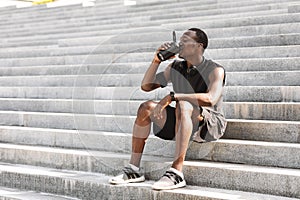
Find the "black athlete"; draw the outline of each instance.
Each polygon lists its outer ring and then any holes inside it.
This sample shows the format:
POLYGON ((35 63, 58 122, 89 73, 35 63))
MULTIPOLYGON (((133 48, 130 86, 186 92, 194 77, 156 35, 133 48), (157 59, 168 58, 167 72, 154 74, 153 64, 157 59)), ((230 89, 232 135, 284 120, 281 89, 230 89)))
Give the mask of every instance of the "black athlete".
MULTIPOLYGON (((207 142, 217 140, 224 134, 226 126, 226 121, 223 115, 222 109, 223 97, 223 88, 225 81, 225 71, 223 67, 213 61, 205 59, 203 55, 208 43, 207 35, 201 30, 197 28, 192 28, 184 32, 180 39, 180 48, 179 57, 183 60, 177 60, 172 63, 161 73, 156 73, 161 62, 156 54, 145 74, 141 86, 142 90, 149 91, 166 86, 168 82, 172 82, 173 91, 158 102, 151 101, 147 101, 141 104, 138 110, 136 119, 133 130, 132 141, 132 150, 130 162, 128 167, 124 168, 124 173, 114 178, 110 179, 110 183, 115 184, 134 182, 141 182, 145 180, 144 176, 139 173, 139 167, 146 140, 150 133, 152 121, 155 135, 163 139, 176 141, 176 147, 174 160, 171 167, 160 180, 153 184, 153 188, 158 190, 179 188, 186 185, 182 171, 183 164, 190 139, 197 142, 207 142), (173 101, 177 102, 175 107, 169 106, 173 101)), ((171 43, 164 43, 157 51, 168 49, 171 43)))

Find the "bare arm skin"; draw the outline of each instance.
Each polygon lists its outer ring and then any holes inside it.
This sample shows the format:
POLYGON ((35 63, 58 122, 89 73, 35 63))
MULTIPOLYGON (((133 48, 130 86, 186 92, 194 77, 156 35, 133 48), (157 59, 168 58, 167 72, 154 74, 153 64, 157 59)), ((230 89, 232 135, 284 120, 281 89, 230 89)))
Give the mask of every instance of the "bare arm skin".
MULTIPOLYGON (((170 43, 166 43, 156 50, 155 56, 147 70, 142 81, 141 85, 141 89, 144 91, 148 92, 156 89, 160 87, 161 86, 157 79, 156 78, 156 74, 159 66, 161 62, 157 56, 158 51, 163 50, 164 50, 170 47, 170 43)), ((170 74, 170 70, 171 66, 170 65, 165 69, 164 74, 166 81, 169 81, 170 74)))

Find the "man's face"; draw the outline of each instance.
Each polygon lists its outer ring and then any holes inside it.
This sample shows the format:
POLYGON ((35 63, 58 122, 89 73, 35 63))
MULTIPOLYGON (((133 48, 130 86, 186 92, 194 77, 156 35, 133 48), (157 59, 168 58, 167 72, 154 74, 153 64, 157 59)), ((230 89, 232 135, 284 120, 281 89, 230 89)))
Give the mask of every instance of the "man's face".
POLYGON ((179 57, 182 58, 186 59, 191 56, 198 55, 199 53, 200 48, 202 44, 195 41, 196 36, 197 37, 195 32, 193 31, 188 30, 181 36, 180 40, 180 44, 181 50, 179 53, 179 57))

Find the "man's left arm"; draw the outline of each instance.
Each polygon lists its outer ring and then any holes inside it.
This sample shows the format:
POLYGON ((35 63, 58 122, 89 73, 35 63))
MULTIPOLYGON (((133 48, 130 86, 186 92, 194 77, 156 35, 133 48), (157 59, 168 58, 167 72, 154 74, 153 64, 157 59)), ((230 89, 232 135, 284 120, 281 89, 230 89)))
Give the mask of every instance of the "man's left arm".
POLYGON ((220 67, 216 67, 210 74, 209 77, 210 84, 208 85, 208 89, 206 93, 198 93, 190 94, 176 93, 174 96, 176 100, 181 101, 179 100, 188 101, 195 105, 204 106, 213 106, 217 103, 219 99, 222 94, 223 82, 225 74, 224 69, 220 67))

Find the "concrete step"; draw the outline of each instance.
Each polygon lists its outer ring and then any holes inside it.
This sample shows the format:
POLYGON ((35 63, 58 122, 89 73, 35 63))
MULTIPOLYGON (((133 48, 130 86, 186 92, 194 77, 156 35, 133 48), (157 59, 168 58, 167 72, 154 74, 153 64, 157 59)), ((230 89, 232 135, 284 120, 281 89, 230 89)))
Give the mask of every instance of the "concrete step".
MULTIPOLYGON (((30 76, 53 75, 77 75, 100 74, 142 74, 146 71, 149 66, 149 62, 123 63, 99 64, 70 65, 27 66, 25 67, 0 67, 0 76, 30 76)), ((226 70, 226 72, 240 72, 244 71, 251 72, 259 71, 262 72, 266 71, 270 72, 277 71, 300 71, 300 57, 294 57, 292 58, 269 58, 247 59, 242 59, 214 60, 218 63, 222 63, 226 70)), ((159 71, 163 70, 167 65, 169 63, 162 63, 159 69, 159 71)))
MULTIPOLYGON (((110 44, 106 44, 111 42, 98 40, 94 41, 94 46, 83 46, 77 43, 77 45, 72 47, 61 47, 51 46, 45 49, 38 48, 34 50, 34 46, 29 52, 26 47, 25 50, 13 48, 4 48, 0 49, 0 58, 16 58, 39 57, 55 56, 72 55, 90 54, 103 53, 101 54, 110 53, 115 53, 130 52, 136 49, 139 49, 139 51, 144 52, 152 51, 163 43, 170 40, 170 37, 168 33, 168 37, 165 37, 165 40, 156 40, 158 39, 151 40, 151 38, 147 41, 156 41, 154 42, 143 42, 135 41, 135 43, 130 43, 130 41, 125 41, 129 43, 110 44), (148 47, 148 50, 140 47, 148 47), (79 45, 82 48, 78 48, 79 45)), ((273 49, 275 46, 300 45, 300 34, 290 34, 288 35, 262 36, 250 37, 231 38, 221 39, 214 39, 210 40, 210 50, 217 49, 233 48, 252 47, 263 47, 272 46, 273 49), (269 42, 271 41, 277 41, 275 42, 269 42)))
MULTIPOLYGON (((107 2, 103 2, 99 3, 92 7, 83 7, 80 5, 72 5, 61 7, 56 7, 46 8, 44 5, 37 7, 24 8, 18 9, 18 13, 10 12, 13 10, 7 8, 2 10, 1 14, 5 16, 12 16, 12 13, 16 16, 24 17, 24 15, 32 15, 37 14, 47 16, 51 16, 51 13, 60 14, 64 14, 68 11, 75 11, 80 15, 84 14, 87 10, 92 11, 108 10, 110 6, 117 9, 120 13, 121 7, 126 8, 125 10, 136 12, 140 10, 141 12, 146 10, 147 7, 152 6, 160 6, 157 8, 178 8, 178 6, 183 7, 191 7, 193 4, 195 7, 195 1, 176 1, 178 2, 168 1, 166 6, 166 1, 156 1, 151 5, 149 4, 141 6, 141 1, 137 2, 137 5, 129 7, 124 7, 124 1, 107 2)), ((229 1, 224 2, 220 2, 216 3, 215 1, 203 1, 203 7, 207 5, 208 9, 218 8, 218 5, 221 5, 223 7, 231 7, 233 2, 234 1, 228 2, 229 1)), ((254 1, 254 3, 250 2, 245 2, 243 3, 237 2, 240 7, 252 5, 255 3, 258 5, 261 4, 282 3, 282 1, 267 1, 254 1)), ((287 2, 293 2, 292 0, 287 2)), ((94 14, 94 12, 91 13, 94 14)))
POLYGON ((42 200, 40 199, 47 200, 80 200, 77 198, 64 196, 58 195, 49 194, 45 193, 40 193, 33 191, 28 191, 16 189, 1 187, 0 188, 0 199, 3 200, 42 200))
MULTIPOLYGON (((52 129, 46 128, 25 127, 13 126, 0 126, 1 133, 0 136, 0 141, 4 143, 10 143, 28 145, 35 145, 79 149, 107 151, 109 150, 113 152, 130 152, 131 148, 131 140, 127 139, 131 136, 131 130, 122 133, 118 132, 95 131, 81 130, 52 129), (100 146, 99 141, 103 141, 100 146)), ((281 143, 276 146, 284 146, 284 143, 299 143, 299 132, 300 126, 298 122, 268 121, 254 120, 256 121, 244 120, 229 120, 228 127, 224 136, 223 137, 225 141, 238 140, 241 144, 243 140, 254 141, 263 141, 277 143, 281 143), (271 131, 266 131, 268 128, 271 131), (239 123, 242 124, 240 127, 239 123)), ((157 150, 165 146, 169 148, 170 144, 175 143, 171 141, 167 142, 156 138, 151 135, 148 141, 149 145, 146 146, 145 153, 148 154, 157 155, 161 152, 157 150)), ((197 158, 202 158, 207 155, 204 151, 198 151, 197 158)), ((273 148, 271 143, 266 143, 267 148, 273 148)), ((209 143, 201 146, 211 149, 209 143)), ((291 162, 288 162, 284 165, 291 165, 291 162)), ((248 147, 246 145, 240 149, 248 147)), ((172 158, 171 152, 168 154, 172 158)), ((189 152, 194 152, 196 151, 189 150, 189 152)), ((279 163, 278 159, 276 162, 279 163)))
POLYGON ((40 48, 40 49, 52 47, 58 47, 57 42, 58 41, 50 40, 43 40, 33 41, 29 40, 30 36, 29 36, 27 41, 21 42, 19 44, 17 43, 11 43, 4 41, 0 46, 2 48, 9 48, 7 49, 18 47, 26 49, 24 50, 28 49, 27 50, 31 48, 36 48, 34 49, 40 48))
MULTIPOLYGON (((239 9, 231 7, 236 6, 236 1, 235 4, 232 2, 228 2, 225 4, 215 4, 215 2, 205 5, 198 6, 189 2, 189 6, 185 1, 184 4, 186 5, 179 5, 178 3, 172 2, 169 6, 176 7, 179 13, 184 10, 178 8, 178 6, 183 7, 185 12, 192 12, 191 16, 192 15, 201 15, 200 13, 204 12, 203 14, 207 15, 227 13, 244 12, 251 10, 259 11, 260 10, 269 10, 274 9, 283 8, 287 9, 287 2, 284 4, 278 2, 275 4, 271 2, 262 2, 252 2, 247 5, 238 5, 239 9), (195 13, 192 11, 198 10, 202 10, 205 9, 205 10, 199 13, 195 13)), ((113 9, 107 8, 103 11, 105 7, 101 10, 93 8, 89 8, 85 13, 92 13, 88 16, 94 15, 92 14, 96 12, 101 12, 107 16, 110 16, 117 12, 122 15, 112 16, 115 18, 122 17, 122 18, 131 17, 134 13, 136 17, 143 14, 146 15, 156 15, 160 14, 163 18, 170 17, 168 18, 180 17, 184 17, 181 15, 176 15, 178 16, 171 15, 166 12, 170 7, 165 8, 161 7, 158 9, 149 9, 141 11, 136 10, 130 13, 122 8, 115 5, 113 9), (162 16, 166 15, 166 17, 162 16)), ((81 14, 76 9, 77 17, 74 13, 76 12, 64 12, 57 15, 51 15, 51 17, 40 14, 39 13, 38 18, 34 13, 34 22, 36 23, 42 19, 40 18, 44 18, 49 21, 53 21, 56 19, 62 19, 61 16, 68 19, 72 16, 72 18, 80 17, 81 18, 86 18, 88 14, 81 14)), ((31 22, 22 17, 19 19, 15 17, 12 23, 21 22, 26 23, 31 22)), ((28 12, 27 16, 28 18, 30 14, 28 12)))
MULTIPOLYGON (((87 32, 96 31, 100 30, 98 29, 105 30, 107 35, 107 30, 115 29, 119 29, 119 31, 118 32, 114 31, 114 34, 120 34, 120 32, 128 31, 126 30, 129 28, 134 28, 135 26, 135 29, 140 28, 145 28, 153 26, 156 26, 156 29, 158 29, 159 22, 147 22, 147 24, 140 25, 140 24, 133 25, 122 23, 124 24, 116 24, 102 25, 86 26, 82 26, 68 29, 64 28, 62 30, 54 28, 50 30, 38 29, 37 31, 39 32, 35 32, 34 33, 32 29, 31 32, 21 31, 20 33, 16 32, 11 32, 4 33, 3 37, 7 38, 12 37, 18 36, 18 35, 23 37, 26 36, 39 35, 60 34, 65 33, 63 34, 73 33, 71 34, 81 35, 78 33, 83 32, 87 32)), ((34 44, 39 44, 39 43, 43 44, 47 41, 40 42, 42 41, 34 41, 34 44)), ((3 45, 7 47, 12 46, 16 46, 16 44, 5 44, 3 45)), ((22 43, 19 45, 31 45, 27 43, 29 42, 22 43)), ((96 32, 97 35, 99 35, 99 32, 96 32)), ((166 29, 162 27, 161 27, 161 29, 166 29)), ((6 39, 5 42, 9 39, 6 39)))
MULTIPOLYGON (((79 4, 68 5, 56 7, 51 7, 44 5, 38 5, 30 7, 20 8, 12 10, 9 10, 1 12, 1 16, 6 17, 12 18, 17 20, 21 20, 25 18, 34 18, 38 16, 45 17, 50 17, 51 13, 57 17, 58 19, 60 16, 67 17, 65 14, 71 12, 78 13, 78 15, 82 15, 86 12, 95 10, 96 7, 100 12, 101 8, 103 9, 107 9, 110 7, 114 7, 118 5, 121 1, 117 2, 105 2, 101 1, 101 6, 88 7, 83 7, 82 4, 77 3, 79 4)), ((5 21, 1 23, 3 24, 7 24, 9 23, 5 21)), ((35 19, 33 20, 37 20, 39 19, 35 19)))
POLYGON ((276 71, 270 72, 271 71, 267 72, 227 72, 226 77, 227 75, 227 78, 226 85, 231 86, 299 86, 300 84, 300 80, 298 83, 296 79, 296 77, 300 77, 300 71, 279 71, 281 72, 276 71), (280 81, 282 79, 285 81, 280 81))
MULTIPOLYGON (((36 143, 37 139, 31 142, 34 146, 11 144, 0 144, 1 160, 3 162, 41 166, 63 169, 78 170, 98 172, 111 174, 111 171, 100 171, 87 168, 93 164, 85 163, 90 160, 97 166, 99 165, 90 158, 92 156, 96 160, 103 160, 115 153, 123 153, 130 154, 131 150, 131 134, 106 134, 99 132, 90 139, 79 133, 73 135, 73 140, 79 140, 77 147, 81 147, 81 149, 61 149, 75 145, 70 142, 66 141, 66 146, 58 147, 43 147, 36 143)), ((300 169, 299 153, 300 149, 300 144, 282 143, 255 141, 221 139, 215 142, 202 144, 190 142, 186 160, 204 160, 217 162, 234 163, 240 163, 254 165, 300 169)), ((152 135, 147 141, 144 155, 165 157, 166 158, 173 158, 175 146, 175 142, 162 140, 152 135)))
POLYGON ((226 102, 224 106, 224 110, 226 118, 230 119, 234 119, 265 120, 270 120, 293 121, 300 121, 300 118, 296 117, 299 115, 300 111, 300 104, 296 103, 286 103, 288 102, 280 103, 270 103, 248 102, 240 102, 242 103, 234 102, 226 102))
MULTIPOLYGON (((62 99, 19 99, 5 98, 0 100, 0 110, 5 111, 15 111, 38 112, 61 113, 91 114, 110 115, 130 115, 135 116, 139 106, 144 101, 130 100, 120 100, 116 99, 108 100, 80 100, 68 99, 70 100, 62 99)), ((300 117, 298 114, 300 111, 300 103, 271 103, 249 102, 226 102, 224 105, 224 112, 227 119, 271 120, 294 121, 300 121, 300 117)))
MULTIPOLYGON (((299 197, 299 191, 297 190, 299 170, 252 166, 237 164, 229 164, 223 163, 186 161, 184 171, 186 179, 189 185, 220 188, 235 190, 239 190, 292 197, 299 197)), ((34 190, 39 191, 71 196, 79 198, 90 199, 103 199, 103 190, 101 183, 107 185, 108 177, 103 178, 103 175, 98 173, 82 172, 30 166, 7 164, 3 163, 1 166, 1 179, 2 186, 9 187, 34 190), (16 179, 20 180, 19 182, 11 181, 16 179), (37 182, 44 184, 33 184, 37 182)), ((147 178, 154 180, 158 179, 170 165, 170 160, 163 159, 158 157, 144 157, 143 165, 146 172, 147 178)), ((130 156, 124 155, 119 155, 113 154, 104 160, 96 162, 86 161, 90 163, 98 164, 90 167, 102 168, 101 171, 106 169, 110 171, 112 170, 116 173, 128 160, 130 156), (111 166, 117 166, 113 170, 111 166), (107 165, 109 162, 110 166, 107 165)), ((125 190, 119 186, 106 186, 106 188, 117 188, 125 190)), ((137 186, 145 184, 136 184, 134 188, 140 188, 137 186)), ((142 193, 138 193, 140 199, 142 193)), ((129 194, 137 194, 132 192, 129 194)), ((121 198, 124 199, 123 194, 121 198)))
MULTIPOLYGON (((53 87, 93 87, 97 86, 106 87, 140 87, 143 78, 143 74, 101 74, 97 75, 60 75, 28 76, 4 76, 0 77, 0 85, 4 86, 13 87, 17 86, 46 87, 48 86, 53 87)), ((227 76, 226 83, 227 86, 300 86, 300 80, 296 77, 300 77, 300 71, 275 71, 273 72, 227 72, 227 76)))
POLYGON ((274 71, 283 71, 286 69, 287 71, 291 71, 298 70, 299 66, 298 62, 300 62, 300 58, 296 57, 292 57, 294 58, 266 58, 250 59, 246 59, 216 60, 216 62, 221 63, 225 67, 226 71, 231 71, 235 72, 240 71, 269 71, 267 72, 274 71))
POLYGON ((227 126, 226 133, 223 138, 226 139, 242 139, 257 141, 267 141, 274 142, 272 141, 281 142, 294 142, 299 143, 299 133, 300 127, 299 122, 283 121, 277 121, 255 120, 236 120, 238 119, 233 120, 229 119, 229 125, 227 126))
MULTIPOLYGON (((2 40, 0 47, 33 46, 37 45, 50 44, 59 44, 59 46, 76 46, 80 44, 83 45, 83 44, 94 45, 95 41, 100 42, 120 43, 125 41, 133 41, 136 39, 143 41, 150 36, 151 34, 152 38, 157 35, 158 39, 154 39, 151 41, 162 40, 170 40, 170 30, 156 27, 152 27, 151 29, 147 28, 130 28, 125 31, 118 28, 113 30, 80 32, 64 33, 63 32, 59 33, 53 34, 34 35, 10 38, 6 37, 6 38, 2 40), (135 37, 131 37, 132 33, 136 35, 135 37), (157 34, 152 34, 151 32, 155 32, 157 34), (139 33, 137 36, 137 32, 139 33)), ((271 35, 299 33, 298 32, 300 26, 299 23, 286 23, 284 24, 280 24, 256 26, 252 26, 230 27, 222 28, 222 35, 219 34, 220 28, 205 29, 205 30, 211 39, 216 39, 232 37, 252 37, 258 35, 264 36, 265 35, 271 35)))
MULTIPOLYGON (((160 42, 170 41, 170 30, 165 32, 159 32, 131 34, 124 33, 116 36, 110 36, 86 37, 70 39, 64 39, 58 41, 60 47, 84 46, 88 46, 98 44, 104 45, 109 44, 116 44, 121 45, 125 43, 137 43, 141 45, 148 45, 141 43, 150 42, 160 42)), ((210 37, 210 41, 209 46, 210 49, 221 48, 247 47, 269 46, 294 45, 298 44, 298 40, 299 34, 295 33, 291 33, 289 34, 276 34, 270 35, 244 36, 240 36, 232 37, 228 36, 219 38, 210 37)), ((178 36, 182 35, 182 31, 176 33, 178 36)), ((11 46, 11 43, 6 44, 11 46)), ((1 45, 5 48, 4 44, 1 45)), ((20 46, 20 43, 16 44, 20 46)))
MULTIPOLYGON (((247 12, 243 13, 233 14, 225 14, 217 16, 212 15, 212 16, 205 17, 202 24, 201 25, 207 28, 214 28, 217 26, 212 26, 207 24, 206 22, 215 20, 218 21, 222 19, 230 19, 234 18, 239 19, 244 18, 251 19, 256 17, 257 16, 265 16, 263 17, 272 16, 285 14, 288 12, 284 9, 277 9, 279 10, 263 11, 247 12)), ((173 24, 176 23, 180 23, 180 18, 176 18, 172 19, 155 21, 153 22, 160 22, 161 26, 165 28, 170 29, 171 26, 173 28, 170 30, 174 29, 173 24)), ((183 24, 188 23, 191 21, 199 21, 202 16, 198 17, 194 17, 184 18, 184 20, 185 20, 183 24)), ((225 25, 221 22, 222 26, 218 25, 220 26, 217 28, 227 27, 229 26, 225 25)), ((240 25, 236 25, 241 23, 237 22, 234 26, 242 26, 240 25)), ((178 30, 184 30, 179 25, 179 29, 175 29, 178 30)))
POLYGON ((200 5, 198 5, 193 2, 183 2, 179 3, 175 2, 170 2, 167 7, 162 7, 160 6, 154 9, 148 9, 140 10, 136 9, 128 11, 124 7, 120 1, 119 5, 108 6, 102 5, 104 6, 100 8, 94 7, 86 8, 79 10, 66 10, 68 11, 61 10, 61 12, 56 14, 49 12, 39 12, 27 13, 25 18, 23 13, 21 15, 18 13, 9 18, 8 22, 4 23, 2 21, 2 26, 11 22, 12 29, 16 27, 17 23, 25 24, 25 26, 29 23, 34 23, 37 25, 41 25, 42 18, 43 19, 50 22, 50 26, 55 20, 59 23, 65 23, 61 20, 76 19, 80 24, 82 21, 82 19, 89 20, 96 20, 97 18, 102 21, 106 19, 127 18, 134 16, 152 16, 151 20, 164 19, 181 18, 185 17, 196 16, 205 16, 221 14, 229 14, 242 12, 257 11, 271 11, 275 9, 287 9, 290 2, 294 2, 295 1, 281 2, 254 1, 252 2, 245 3, 231 2, 222 3, 210 2, 204 2, 200 5), (171 14, 168 12, 172 7, 177 10, 177 14, 171 14), (103 15, 98 16, 94 13, 99 13, 100 11, 103 15), (188 12, 192 15, 184 15, 183 12, 188 12), (28 18, 34 18, 31 22, 28 18), (195 12, 201 10, 203 12, 195 12), (117 13, 120 15, 115 15, 117 13))
MULTIPOLYGON (((79 87, 73 86, 75 87, 0 87, 0 98, 22 98, 45 99, 76 99, 99 100, 140 100, 151 99, 156 100, 160 99, 166 95, 169 94, 170 88, 161 89, 146 93, 140 91, 140 87, 97 87, 99 86, 91 87, 79 87)), ((226 86, 224 89, 225 93, 224 100, 226 102, 300 102, 299 92, 300 88, 299 86, 226 86)))
POLYGON ((276 87, 272 86, 229 86, 225 87, 225 101, 230 102, 234 102, 237 100, 241 102, 245 102, 243 101, 250 102, 299 102, 299 97, 297 90, 300 89, 298 86, 293 87, 285 86, 280 86, 276 87))
MULTIPOLYGON (((68 113, 55 113, 35 112, 13 111, 0 111, 1 120, 0 121, 0 125, 9 126, 18 126, 42 128, 51 128, 75 130, 88 130, 95 131, 118 132, 128 133, 132 131, 133 125, 135 120, 135 116, 109 115, 86 114, 68 113)), ((267 136, 271 133, 276 135, 279 131, 283 134, 290 134, 289 132, 299 131, 299 122, 297 121, 254 120, 228 119, 229 123, 226 132, 233 135, 242 134, 251 134, 257 132, 263 135, 266 134, 267 136), (288 129, 292 127, 292 130, 288 129), (278 130, 274 128, 278 128, 278 130)))
POLYGON ((270 58, 291 57, 298 57, 298 56, 299 45, 291 45, 287 46, 279 46, 275 47, 271 46, 267 47, 259 47, 253 48, 249 47, 239 48, 214 49, 207 49, 206 53, 205 54, 208 58, 223 59, 231 59, 252 58, 270 58), (288 51, 296 51, 293 53, 288 51), (272 51, 275 49, 276 47, 276 51, 272 51))
POLYGON ((102 115, 81 114, 69 113, 54 113, 32 112, 10 111, 0 111, 1 120, 0 123, 2 125, 23 126, 27 127, 48 128, 68 129, 73 130, 98 130, 114 132, 131 132, 133 123, 135 117, 131 116, 124 116, 102 115))
MULTIPOLYGON (((15 6, 2 8, 4 10, 0 10, 2 11, 1 14, 2 15, 6 17, 11 17, 13 13, 15 13, 17 10, 19 13, 23 13, 38 12, 40 10, 44 11, 44 12, 48 10, 49 9, 46 5, 46 4, 37 5, 29 7, 17 7, 16 4, 18 3, 14 2, 13 1, 14 5, 15 6)), ((60 7, 59 9, 74 8, 79 5, 68 5, 64 7, 60 7)), ((82 7, 81 5, 80 7, 82 7)), ((54 7, 53 9, 55 9, 54 7)))
MULTIPOLYGON (((279 4, 285 2, 281 0, 273 0, 253 1, 249 2, 239 1, 230 1, 224 0, 226 1, 220 1, 216 2, 214 1, 208 2, 210 1, 205 1, 206 4, 202 6, 205 11, 205 8, 210 9, 216 9, 221 7, 224 8, 239 7, 243 7, 251 5, 258 5, 275 4, 279 4)), ((142 11, 144 11, 150 8, 153 9, 161 9, 162 7, 165 8, 176 8, 180 10, 180 8, 184 7, 188 4, 192 6, 196 4, 195 3, 194 1, 188 1, 183 3, 185 4, 178 8, 176 4, 154 5, 156 4, 151 5, 151 7, 147 6, 148 7, 141 7, 137 6, 129 7, 129 9, 136 12, 137 10, 142 11)), ((296 1, 287 1, 290 3, 294 2, 296 1)))
POLYGON ((3 168, 3 171, 1 175, 3 178, 2 185, 9 185, 10 187, 21 188, 29 188, 33 190, 46 191, 50 191, 57 194, 70 195, 82 199, 93 200, 98 199, 131 200, 144 198, 145 200, 158 198, 163 200, 172 199, 184 200, 193 199, 206 199, 210 200, 217 199, 252 199, 254 198, 259 200, 263 199, 286 200, 294 198, 290 198, 279 196, 275 196, 237 191, 210 188, 195 186, 189 186, 185 188, 176 190, 158 192, 151 189, 152 181, 147 181, 144 183, 123 185, 119 186, 114 186, 107 183, 110 177, 99 173, 95 173, 61 170, 48 168, 36 167, 21 165, 10 165, 2 164, 3 168), (20 183, 12 183, 10 180, 18 176, 20 183), (43 185, 33 184, 36 182, 43 182, 43 185), (26 186, 22 183, 26 180, 26 186), (55 181, 55 187, 53 184, 55 181))
POLYGON ((199 21, 197 22, 193 21, 195 20, 190 20, 190 22, 185 22, 179 23, 174 21, 173 23, 168 23, 162 24, 162 27, 167 29, 174 30, 172 29, 181 30, 185 30, 190 27, 202 27, 202 29, 211 28, 218 28, 233 27, 244 26, 274 24, 290 23, 294 23, 299 21, 300 14, 298 13, 294 13, 292 14, 280 14, 264 16, 249 17, 245 17, 228 19, 219 19, 214 21, 212 24, 210 20, 199 21))
MULTIPOLYGON (((136 62, 151 62, 156 48, 148 48, 142 47, 142 48, 134 50, 130 52, 127 51, 115 53, 97 54, 93 54, 93 50, 92 52, 87 51, 84 55, 73 55, 59 56, 43 57, 21 58, 12 58, 0 59, 0 61, 4 67, 14 67, 29 66, 52 65, 70 65, 107 63, 108 64, 113 63, 136 62)), ((214 60, 223 59, 237 59, 264 58, 274 58, 295 57, 299 57, 299 45, 291 45, 289 46, 277 46, 276 49, 278 51, 273 51, 274 47, 259 47, 255 48, 255 52, 252 47, 242 48, 211 49, 206 50, 205 57, 209 59, 213 58, 214 60)))
POLYGON ((4 6, 0 8, 1 13, 8 13, 12 11, 15 11, 16 7, 15 5, 9 3, 7 6, 7 4, 4 6))
MULTIPOLYGON (((171 19, 178 18, 182 18, 194 16, 203 16, 205 17, 213 15, 222 15, 226 14, 230 15, 234 13, 244 13, 248 12, 255 11, 259 13, 261 11, 267 12, 269 13, 273 11, 277 11, 281 10, 283 14, 284 13, 285 13, 287 8, 287 4, 283 5, 285 4, 280 3, 272 4, 264 3, 263 5, 255 4, 244 6, 246 5, 242 6, 236 5, 240 3, 238 2, 227 2, 229 3, 221 4, 216 6, 220 6, 227 4, 231 4, 232 3, 231 7, 226 7, 227 5, 223 8, 220 7, 209 10, 210 5, 204 7, 209 8, 207 9, 197 13, 197 8, 194 7, 190 12, 186 12, 183 10, 180 12, 173 13, 171 12, 161 15, 157 15, 153 14, 151 18, 151 20, 171 19), (190 15, 186 14, 188 13, 192 14, 190 15)), ((215 5, 211 5, 211 6, 215 7, 216 3, 215 5)), ((203 4, 201 7, 204 8, 203 4)))
POLYGON ((299 169, 300 167, 297 156, 299 149, 299 144, 279 143, 267 142, 251 141, 231 140, 223 139, 216 142, 218 144, 205 144, 209 147, 195 147, 198 143, 192 143, 190 147, 189 158, 200 158, 205 155, 204 160, 207 160, 221 162, 249 164, 252 165, 285 167, 290 168, 295 168, 299 169))
POLYGON ((112 54, 112 53, 116 54, 133 51, 147 52, 155 50, 159 46, 163 43, 163 41, 143 43, 139 44, 140 43, 118 44, 113 45, 107 44, 101 44, 102 41, 95 41, 94 46, 85 46, 78 48, 78 46, 74 47, 52 47, 44 49, 39 49, 41 48, 35 49, 34 48, 30 52, 21 50, 11 49, 3 49, 0 53, 0 58, 19 58, 40 57, 59 56, 70 55, 77 55, 100 54, 112 54), (141 45, 147 48, 140 49, 141 45))
MULTIPOLYGON (((36 6, 27 8, 18 9, 17 12, 4 12, 0 15, 4 17, 9 17, 16 20, 12 23, 15 23, 21 21, 30 21, 27 19, 32 18, 34 22, 42 21, 42 19, 49 20, 56 18, 56 19, 71 18, 76 16, 75 13, 79 15, 76 17, 82 17, 91 15, 93 16, 97 15, 97 11, 101 12, 109 10, 113 13, 113 8, 116 8, 116 12, 122 12, 126 11, 126 8, 121 0, 117 2, 101 2, 101 5, 97 6, 84 6, 80 3, 70 5, 54 7, 50 5, 41 7, 37 9, 36 6), (36 18, 40 16, 42 18, 36 18)), ((7 24, 11 21, 5 21, 0 24, 7 24)))
POLYGON ((291 13, 299 13, 300 11, 300 7, 299 3, 297 4, 295 3, 294 5, 288 6, 288 12, 291 13))
POLYGON ((299 21, 299 13, 280 14, 283 12, 281 10, 280 13, 272 11, 271 13, 263 12, 262 14, 256 13, 255 14, 251 13, 240 14, 237 16, 230 16, 228 20, 228 15, 216 16, 210 17, 205 20, 201 17, 197 17, 185 18, 183 23, 181 18, 177 19, 173 19, 154 21, 149 21, 129 23, 121 23, 113 24, 81 26, 77 27, 56 29, 55 27, 48 27, 48 30, 42 29, 30 29, 26 31, 26 29, 20 29, 20 31, 13 31, 8 30, 2 33, 2 36, 7 37, 13 37, 17 36, 47 34, 63 33, 86 31, 104 30, 119 29, 134 28, 144 27, 157 26, 161 25, 161 28, 172 30, 184 30, 191 27, 198 26, 204 29, 211 28, 216 28, 233 27, 255 25, 275 24, 288 23, 294 23, 299 21), (194 24, 192 26, 188 23, 191 21, 198 21, 201 20, 201 24, 194 24), (176 27, 178 23, 181 23, 180 26, 176 27), (189 27, 185 26, 188 25, 189 24, 189 27), (185 28, 181 28, 184 26, 185 28))
MULTIPOLYGON (((23 4, 23 5, 19 7, 15 6, 13 8, 15 9, 12 9, 12 6, 10 9, 9 7, 7 11, 3 10, 2 10, 1 14, 2 13, 5 15, 11 16, 11 13, 14 13, 16 11, 25 12, 23 11, 28 12, 32 12, 37 11, 37 10, 46 8, 46 5, 45 4, 33 6, 29 7, 23 4)), ((16 3, 15 1, 14 3, 16 3)), ((3 9, 5 9, 4 7, 3 9)))
MULTIPOLYGON (((2 34, 13 32, 10 30, 14 30, 13 34, 14 33, 19 32, 34 32, 39 31, 38 27, 42 30, 63 29, 68 29, 76 27, 100 26, 103 25, 114 24, 133 23, 141 21, 147 22, 152 21, 160 21, 165 24, 166 20, 176 21, 174 20, 180 18, 183 20, 192 16, 195 17, 202 17, 204 20, 212 18, 216 19, 216 17, 221 18, 241 17, 266 15, 287 13, 286 3, 282 5, 275 5, 281 9, 270 10, 271 5, 259 6, 251 6, 244 9, 238 8, 230 8, 225 10, 221 9, 209 11, 211 10, 204 11, 203 13, 198 10, 193 12, 189 15, 181 13, 175 15, 165 14, 169 11, 158 10, 153 13, 153 11, 148 11, 141 14, 136 13, 132 14, 128 14, 123 12, 117 14, 115 10, 111 13, 107 13, 104 19, 103 18, 104 14, 96 17, 77 17, 68 19, 62 18, 45 19, 44 17, 40 16, 36 16, 39 21, 37 22, 34 20, 28 21, 28 18, 23 19, 16 24, 16 19, 12 24, 14 25, 1 25, 4 30, 2 34), (39 22, 42 19, 49 22, 47 24, 39 22), (155 18, 155 14, 159 16, 158 18, 155 18)), ((185 13, 187 12, 185 8, 185 13)))

